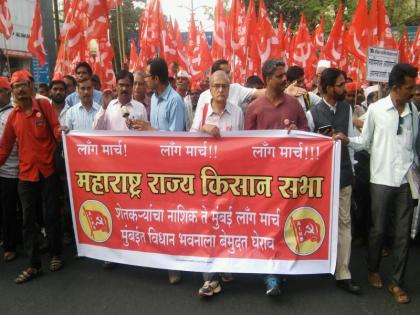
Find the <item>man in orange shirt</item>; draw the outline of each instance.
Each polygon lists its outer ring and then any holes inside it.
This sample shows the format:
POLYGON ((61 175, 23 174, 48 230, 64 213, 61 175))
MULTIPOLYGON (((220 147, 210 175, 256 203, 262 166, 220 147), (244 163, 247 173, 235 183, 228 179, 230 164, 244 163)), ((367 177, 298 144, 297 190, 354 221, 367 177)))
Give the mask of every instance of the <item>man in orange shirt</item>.
POLYGON ((0 166, 4 164, 16 142, 19 146, 19 175, 18 192, 22 204, 23 218, 23 241, 30 260, 30 266, 19 274, 15 280, 18 284, 26 282, 41 274, 41 257, 38 246, 36 220, 36 206, 37 194, 42 193, 42 198, 45 211, 45 226, 50 245, 50 252, 52 257, 49 268, 52 271, 57 271, 62 267, 61 254, 61 233, 59 208, 56 190, 57 186, 57 179, 55 175, 54 154, 56 144, 60 139, 61 128, 57 118, 50 104, 44 100, 37 100, 33 98, 29 75, 24 71, 16 71, 11 77, 11 85, 14 102, 16 106, 10 114, 0 144, 0 166))

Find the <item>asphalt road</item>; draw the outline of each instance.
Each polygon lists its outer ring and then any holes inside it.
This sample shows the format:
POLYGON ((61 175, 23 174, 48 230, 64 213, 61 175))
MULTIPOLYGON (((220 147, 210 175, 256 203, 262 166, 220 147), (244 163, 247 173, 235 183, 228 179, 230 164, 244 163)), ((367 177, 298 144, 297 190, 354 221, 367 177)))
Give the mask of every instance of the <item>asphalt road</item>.
MULTIPOLYGON (((283 295, 274 298, 265 296, 265 289, 261 275, 235 275, 235 281, 225 284, 221 293, 211 298, 199 298, 197 292, 202 283, 200 273, 183 273, 183 282, 174 286, 168 283, 167 272, 161 270, 121 265, 111 270, 104 270, 100 261, 85 258, 81 259, 74 258, 75 251, 71 246, 65 249, 65 267, 60 271, 53 273, 47 270, 48 256, 44 257, 44 273, 41 277, 23 285, 16 285, 13 280, 21 270, 27 266, 27 260, 21 255, 15 262, 9 263, 0 262, 0 315, 20 314, 102 314, 213 314, 227 315, 234 314, 359 314, 420 314, 420 245, 414 244, 411 248, 405 286, 413 301, 407 305, 397 305, 385 289, 374 289, 369 287, 366 280, 367 274, 365 258, 366 252, 364 247, 354 246, 351 267, 353 277, 362 287, 362 293, 357 296, 342 291, 335 287, 335 282, 331 277, 318 275, 304 276, 289 276, 283 287, 283 295)), ((391 258, 385 258, 382 265, 382 271, 390 270, 391 266, 391 258)))

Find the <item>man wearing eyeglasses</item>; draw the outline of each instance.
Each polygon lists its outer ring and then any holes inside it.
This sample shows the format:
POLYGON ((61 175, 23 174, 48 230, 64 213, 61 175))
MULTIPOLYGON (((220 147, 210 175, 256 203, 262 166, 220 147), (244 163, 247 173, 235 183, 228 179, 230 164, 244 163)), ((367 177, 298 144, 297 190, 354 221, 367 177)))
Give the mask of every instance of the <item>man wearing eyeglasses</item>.
MULTIPOLYGON (((308 123, 311 131, 317 132, 330 136, 334 133, 339 132, 345 135, 353 135, 354 131, 353 127, 351 106, 345 102, 345 73, 338 69, 334 68, 327 68, 322 73, 320 79, 320 86, 323 92, 323 99, 307 112, 308 123)), ((360 287, 353 281, 349 268, 351 252, 351 218, 350 213, 353 173, 352 165, 349 151, 346 145, 342 145, 341 156, 340 182, 339 205, 338 245, 337 250, 337 259, 335 276, 337 286, 342 289, 350 293, 356 294, 360 291, 360 287)))
POLYGON ((368 283, 375 288, 383 288, 383 283, 379 271, 383 241, 389 214, 394 213, 393 219, 394 233, 393 246, 394 262, 388 285, 388 289, 397 303, 407 303, 411 300, 408 295, 402 288, 408 255, 409 245, 409 239, 413 209, 412 196, 408 179, 415 162, 418 166, 418 152, 416 152, 416 139, 418 135, 418 111, 409 101, 413 95, 418 69, 408 64, 396 64, 391 71, 389 78, 390 95, 368 106, 367 116, 360 136, 347 138, 342 132, 334 137, 348 144, 357 150, 362 149, 370 150, 370 169, 372 226, 369 234, 368 255, 368 283))

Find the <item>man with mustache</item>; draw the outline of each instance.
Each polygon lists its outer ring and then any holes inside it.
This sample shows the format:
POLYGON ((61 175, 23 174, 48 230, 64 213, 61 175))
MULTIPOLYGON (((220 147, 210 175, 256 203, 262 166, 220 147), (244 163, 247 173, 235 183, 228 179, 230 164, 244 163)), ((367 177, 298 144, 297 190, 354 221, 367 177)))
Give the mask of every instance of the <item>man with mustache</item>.
POLYGON ((10 114, 0 144, 0 166, 4 164, 11 152, 15 143, 19 143, 19 174, 18 191, 22 206, 23 218, 23 241, 29 257, 29 266, 18 275, 14 282, 21 284, 41 275, 41 255, 38 244, 36 200, 41 194, 45 212, 45 226, 50 246, 51 261, 49 267, 50 271, 56 271, 62 268, 61 252, 62 248, 61 237, 60 213, 57 196, 57 180, 54 162, 54 155, 56 144, 61 138, 61 128, 57 118, 49 102, 45 100, 36 100, 34 96, 30 77, 23 71, 17 71, 12 75, 11 83, 13 98, 16 106, 10 114))
POLYGON ((107 106, 105 101, 95 117, 93 124, 93 129, 96 130, 123 130, 121 131, 132 129, 131 124, 133 120, 142 120, 147 121, 147 111, 143 104, 133 99, 132 96, 134 80, 133 74, 126 70, 121 70, 117 75, 117 99, 112 100, 107 106))

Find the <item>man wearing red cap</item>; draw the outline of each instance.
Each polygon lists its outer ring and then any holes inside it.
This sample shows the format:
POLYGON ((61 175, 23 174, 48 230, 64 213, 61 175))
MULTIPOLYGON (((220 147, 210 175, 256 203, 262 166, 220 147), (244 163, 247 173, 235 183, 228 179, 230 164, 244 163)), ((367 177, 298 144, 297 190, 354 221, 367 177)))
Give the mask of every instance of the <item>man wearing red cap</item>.
POLYGON ((16 106, 9 115, 0 145, 0 166, 4 165, 12 150, 15 143, 19 143, 19 173, 18 192, 22 204, 23 220, 23 241, 31 262, 28 268, 21 272, 15 280, 18 284, 26 282, 41 274, 41 261, 36 230, 36 204, 37 196, 41 193, 45 211, 45 226, 50 245, 50 252, 52 257, 49 268, 52 271, 57 271, 62 267, 61 254, 61 233, 59 209, 56 190, 57 186, 54 163, 54 153, 57 143, 60 139, 61 128, 50 104, 44 100, 36 100, 32 95, 30 79, 24 71, 17 71, 12 75, 11 82, 12 93, 16 106))
MULTIPOLYGON (((17 215, 16 217, 17 198, 18 168, 18 153, 17 146, 16 143, 13 147, 12 151, 4 165, 0 167, 0 199, 1 205, 2 227, 4 254, 3 258, 5 262, 10 262, 16 258, 17 215)), ((13 107, 10 102, 10 84, 7 77, 0 77, 0 138, 3 134, 5 125, 9 115, 13 109, 13 107)))

